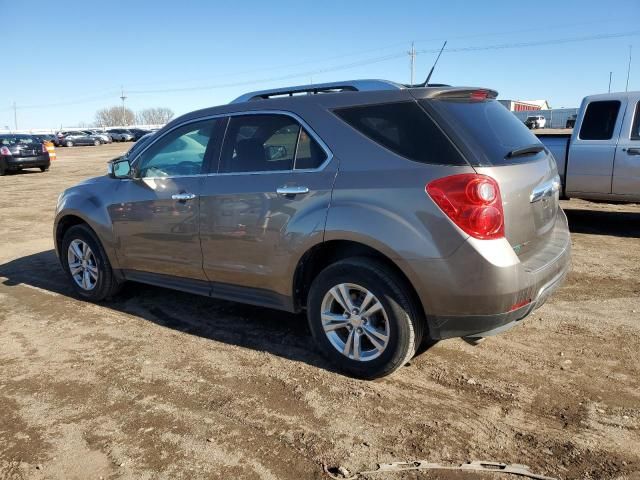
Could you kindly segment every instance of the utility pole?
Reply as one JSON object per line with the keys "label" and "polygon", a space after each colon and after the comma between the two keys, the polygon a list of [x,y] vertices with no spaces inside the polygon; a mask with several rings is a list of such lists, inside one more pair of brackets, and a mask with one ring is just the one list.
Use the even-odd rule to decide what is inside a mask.
{"label": "utility pole", "polygon": [[18,130],[17,115],[17,108],[15,100],[13,103],[14,117],[14,124],[16,132]]}
{"label": "utility pole", "polygon": [[407,52],[410,57],[410,85],[414,85],[415,60],[417,54],[415,48],[413,40],[411,43],[411,49]]}
{"label": "utility pole", "polygon": [[609,76],[609,80],[608,93],[612,92],[611,91],[612,72],[610,70]]}
{"label": "utility pole", "polygon": [[125,101],[127,97],[124,92],[124,90],[122,86],[121,88],[121,95],[120,97],[122,101],[122,120],[123,126],[127,126],[125,124],[126,120],[126,116],[125,111],[126,113],[125,105]]}
{"label": "utility pole", "polygon": [[628,90],[630,74],[631,63],[632,57],[632,45],[629,45],[629,58],[628,67],[626,84],[625,91],[626,93]]}

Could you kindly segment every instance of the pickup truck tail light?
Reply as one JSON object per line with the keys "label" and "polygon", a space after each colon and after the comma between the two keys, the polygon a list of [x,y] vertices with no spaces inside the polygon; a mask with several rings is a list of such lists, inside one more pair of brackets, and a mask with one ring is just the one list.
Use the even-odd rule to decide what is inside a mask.
{"label": "pickup truck tail light", "polygon": [[8,147],[4,146],[3,146],[1,147],[0,148],[0,155],[10,156],[12,155]]}
{"label": "pickup truck tail light", "polygon": [[427,193],[444,213],[460,228],[472,237],[483,240],[500,238],[504,237],[504,214],[499,186],[495,180],[488,176],[476,174],[459,174],[438,179],[427,184],[425,189]]}

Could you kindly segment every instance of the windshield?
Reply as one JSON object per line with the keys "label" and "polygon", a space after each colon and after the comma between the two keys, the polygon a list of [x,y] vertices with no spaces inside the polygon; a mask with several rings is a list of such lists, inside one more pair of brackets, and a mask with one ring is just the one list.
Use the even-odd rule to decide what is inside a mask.
{"label": "windshield", "polygon": [[541,144],[536,136],[511,112],[496,100],[476,102],[447,100],[422,100],[443,116],[452,129],[465,139],[469,138],[473,142],[472,148],[478,155],[483,165],[499,165],[525,162],[539,159],[544,152],[509,158],[508,154],[516,149],[533,145]]}

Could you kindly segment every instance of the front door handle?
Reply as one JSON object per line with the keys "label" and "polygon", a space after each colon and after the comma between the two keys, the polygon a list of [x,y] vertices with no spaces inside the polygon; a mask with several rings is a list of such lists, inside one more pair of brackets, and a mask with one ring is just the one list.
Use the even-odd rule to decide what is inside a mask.
{"label": "front door handle", "polygon": [[276,193],[283,196],[292,196],[309,193],[309,188],[305,186],[283,186],[277,188]]}
{"label": "front door handle", "polygon": [[640,148],[627,148],[629,149],[624,149],[622,150],[626,150],[628,155],[640,155]]}
{"label": "front door handle", "polygon": [[174,194],[172,195],[172,199],[177,201],[184,202],[196,198],[196,195],[191,193],[181,192],[183,193]]}

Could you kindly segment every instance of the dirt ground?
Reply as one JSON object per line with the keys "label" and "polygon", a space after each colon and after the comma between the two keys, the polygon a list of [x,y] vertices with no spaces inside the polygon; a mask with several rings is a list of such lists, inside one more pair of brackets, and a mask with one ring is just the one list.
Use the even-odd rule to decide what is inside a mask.
{"label": "dirt ground", "polygon": [[[58,193],[82,179],[104,173],[106,161],[131,145],[61,148],[50,172],[13,174],[0,178],[0,479],[151,479],[204,478],[285,480],[326,478],[322,466],[343,467],[352,472],[375,469],[378,462],[418,460],[457,463],[478,459],[530,465],[532,471],[560,478],[640,478],[640,206],[564,201],[573,234],[573,270],[565,286],[522,325],[473,347],[459,339],[435,344],[394,375],[375,382],[358,381],[338,374],[315,350],[304,317],[129,283],[115,300],[97,306],[75,299],[52,250],[52,218]],[[483,479],[505,478],[492,474],[431,472],[398,475],[371,474],[362,478]]]}

